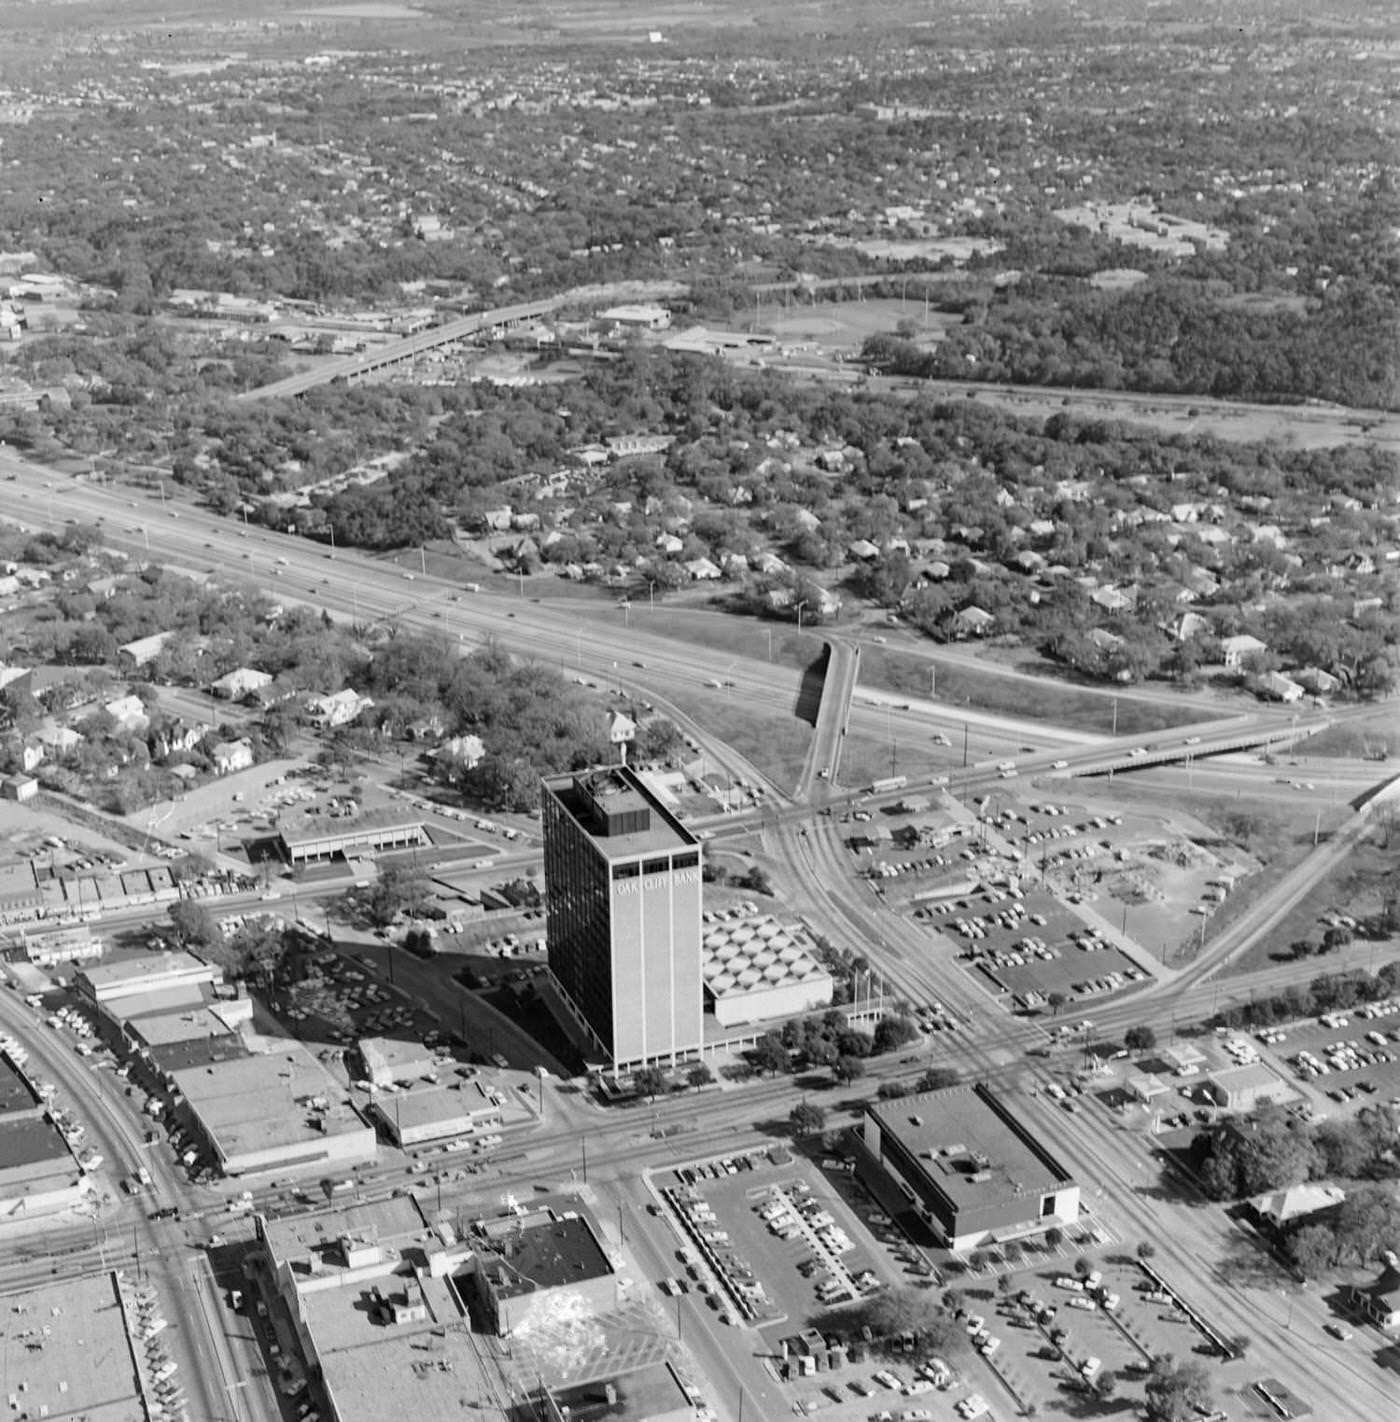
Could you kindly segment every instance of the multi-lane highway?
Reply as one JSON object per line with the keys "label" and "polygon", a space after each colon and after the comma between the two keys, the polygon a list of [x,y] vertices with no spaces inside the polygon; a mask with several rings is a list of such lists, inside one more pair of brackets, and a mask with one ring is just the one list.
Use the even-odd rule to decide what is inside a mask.
{"label": "multi-lane highway", "polygon": [[[798,682],[796,669],[668,640],[650,632],[641,609],[618,625],[613,612],[592,613],[516,598],[468,593],[426,576],[412,578],[374,561],[254,529],[235,529],[206,511],[61,479],[0,452],[0,471],[13,470],[6,509],[41,527],[100,517],[112,542],[190,571],[250,581],[282,600],[300,602],[364,622],[389,619],[472,646],[497,633],[586,677],[648,696],[663,707],[667,688],[719,678],[751,705],[790,714]],[[948,956],[945,944],[890,910],[855,879],[833,816],[821,814],[862,792],[839,792],[822,771],[838,773],[841,742],[846,732],[881,733],[896,713],[911,734],[961,726],[968,713],[933,701],[900,705],[853,695],[859,647],[840,637],[833,642],[824,704],[804,773],[795,788],[769,783],[766,811],[714,821],[714,828],[761,832],[765,851],[782,867],[814,928],[867,957],[888,995],[944,1002],[962,1024],[914,1062],[885,1060],[872,1065],[870,1085],[941,1059],[1006,1086],[1033,1085],[1048,1038],[1039,1023],[1007,1017]],[[785,1115],[794,1098],[791,1082],[782,1080],[660,1104],[648,1112],[601,1118],[564,1103],[489,1172],[493,1185],[559,1180],[583,1168],[584,1149],[600,1179],[632,1178],[642,1164],[760,1139],[755,1124]],[[1010,722],[1014,737],[1041,748],[1015,752],[1016,772],[1027,777],[1135,769],[1190,756],[1194,760],[1315,731],[1327,717],[1243,713],[1152,736],[1150,748],[1138,738],[1090,738]],[[1335,864],[1359,832],[1354,821],[1307,860],[1297,876],[1264,898],[1209,953],[1170,982],[1154,983],[1133,999],[1092,1009],[1097,1030],[1113,1031],[1139,1020],[1198,1017],[1227,995],[1313,971],[1306,965],[1214,983],[1208,976],[1258,939]],[[1128,1225],[1156,1238],[1164,1223],[1141,1189],[1152,1165],[1139,1142],[1119,1141],[1076,1121],[1065,1130],[1067,1152],[1079,1169],[1112,1186]],[[121,1103],[105,1101],[91,1074],[66,1058],[53,1073],[92,1122],[99,1149],[122,1162],[139,1147]],[[179,1231],[145,1220],[143,1213],[131,1226],[151,1259],[165,1261],[164,1287],[183,1300],[194,1287]],[[1267,1305],[1220,1280],[1204,1283],[1208,1302],[1235,1313],[1258,1333],[1268,1327]],[[948,790],[967,799],[1001,782],[995,761],[958,765],[954,752],[945,778]],[[216,1380],[232,1365],[191,1322],[187,1341],[193,1374]],[[1316,1390],[1332,1376],[1328,1362],[1297,1370],[1271,1341],[1263,1346],[1278,1373]],[[763,784],[761,773],[672,709],[731,774]],[[362,1174],[367,1190],[392,1188],[404,1165],[387,1161]],[[237,1379],[208,1384],[209,1416],[233,1406]],[[189,1187],[163,1165],[156,1179],[163,1198],[188,1198]],[[1168,1257],[1185,1270],[1190,1248],[1174,1244]],[[271,1189],[259,1197],[264,1204],[287,1204]],[[1221,1244],[1203,1233],[1195,1248]]]}

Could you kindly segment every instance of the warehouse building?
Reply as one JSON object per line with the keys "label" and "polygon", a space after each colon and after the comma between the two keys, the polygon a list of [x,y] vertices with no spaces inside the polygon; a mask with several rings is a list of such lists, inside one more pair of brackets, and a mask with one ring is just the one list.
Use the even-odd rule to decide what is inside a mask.
{"label": "warehouse building", "polygon": [[863,1130],[865,1146],[919,1215],[954,1252],[1043,1233],[1047,1228],[1069,1226],[1079,1220],[1080,1187],[1031,1130],[988,1086],[978,1084],[913,1095],[867,1108]]}

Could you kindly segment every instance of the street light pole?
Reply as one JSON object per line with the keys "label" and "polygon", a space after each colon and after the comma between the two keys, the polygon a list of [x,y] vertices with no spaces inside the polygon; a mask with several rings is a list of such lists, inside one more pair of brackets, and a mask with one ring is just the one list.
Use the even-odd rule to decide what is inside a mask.
{"label": "street light pole", "polygon": [[797,624],[798,635],[801,636],[802,626],[802,612],[808,601],[804,599],[796,604]]}

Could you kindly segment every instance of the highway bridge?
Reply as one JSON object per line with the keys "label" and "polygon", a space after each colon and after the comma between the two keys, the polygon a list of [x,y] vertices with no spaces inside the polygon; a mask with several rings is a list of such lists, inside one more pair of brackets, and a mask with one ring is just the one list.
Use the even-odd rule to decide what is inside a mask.
{"label": "highway bridge", "polygon": [[1096,753],[1081,753],[1070,761],[1051,763],[1050,774],[1068,778],[1106,774],[1117,771],[1140,770],[1153,766],[1186,762],[1239,751],[1281,748],[1321,731],[1334,723],[1329,717],[1315,716],[1291,721],[1255,724],[1215,733],[1183,735],[1174,732],[1169,739],[1129,742],[1122,740],[1098,748]]}
{"label": "highway bridge", "polygon": [[487,330],[511,327],[549,314],[563,305],[563,297],[543,300],[475,313],[393,341],[377,349],[323,363],[314,368],[244,393],[237,398],[246,401],[301,395],[314,387],[329,383],[355,381],[387,368],[413,360],[427,351],[458,341],[470,339]]}

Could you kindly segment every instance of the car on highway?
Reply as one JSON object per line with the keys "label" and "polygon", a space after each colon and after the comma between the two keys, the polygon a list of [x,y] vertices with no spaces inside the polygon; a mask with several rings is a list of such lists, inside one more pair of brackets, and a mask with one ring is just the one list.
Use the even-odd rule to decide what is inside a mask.
{"label": "car on highway", "polygon": [[1350,1341],[1354,1336],[1352,1330],[1337,1322],[1330,1322],[1325,1325],[1325,1331],[1338,1340],[1344,1342]]}
{"label": "car on highway", "polygon": [[1147,754],[1146,748],[1140,746],[1134,747],[1129,751],[1129,755],[1134,758],[1144,756]]}

